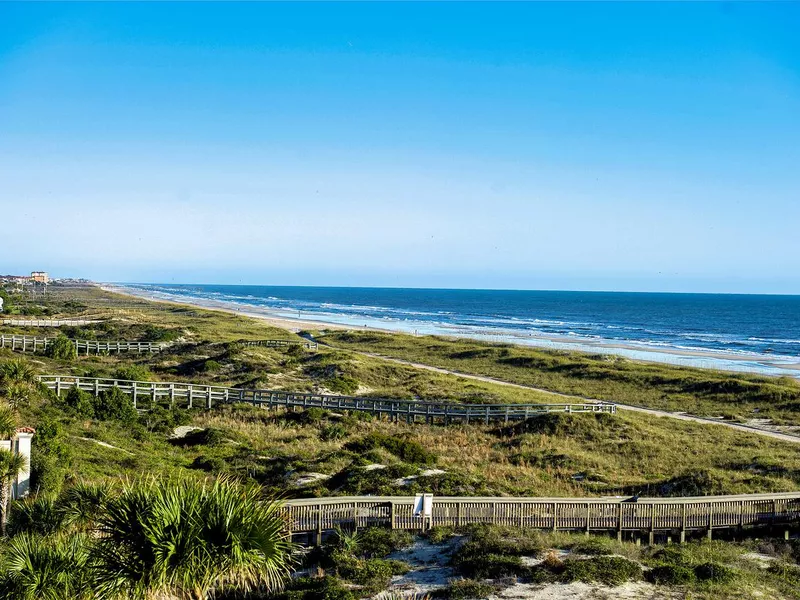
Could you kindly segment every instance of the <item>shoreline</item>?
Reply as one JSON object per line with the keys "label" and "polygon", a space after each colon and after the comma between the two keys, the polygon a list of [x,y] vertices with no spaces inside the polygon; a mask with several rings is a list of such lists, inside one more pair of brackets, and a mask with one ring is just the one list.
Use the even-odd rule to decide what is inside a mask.
{"label": "shoreline", "polygon": [[636,361],[677,366],[772,376],[787,376],[800,379],[800,364],[795,357],[769,359],[759,355],[735,355],[719,352],[665,347],[656,349],[644,348],[640,345],[590,339],[566,339],[561,336],[522,336],[503,331],[468,332],[464,331],[424,332],[420,333],[372,325],[358,326],[303,317],[299,311],[297,318],[275,314],[274,310],[237,302],[189,297],[171,298],[166,294],[155,294],[141,290],[113,284],[97,284],[100,289],[110,292],[155,302],[191,306],[255,318],[266,322],[276,327],[296,333],[305,329],[323,329],[343,331],[371,331],[412,335],[433,335],[454,339],[464,339],[539,348],[549,350],[585,353],[599,353],[620,356]]}

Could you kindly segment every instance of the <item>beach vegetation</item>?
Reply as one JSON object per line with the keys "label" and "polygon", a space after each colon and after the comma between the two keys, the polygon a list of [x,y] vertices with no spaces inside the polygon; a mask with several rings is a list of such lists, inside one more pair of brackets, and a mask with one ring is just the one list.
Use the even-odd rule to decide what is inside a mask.
{"label": "beach vegetation", "polygon": [[47,355],[52,358],[58,360],[73,360],[77,358],[77,348],[75,343],[64,335],[59,335],[52,343],[47,346]]}

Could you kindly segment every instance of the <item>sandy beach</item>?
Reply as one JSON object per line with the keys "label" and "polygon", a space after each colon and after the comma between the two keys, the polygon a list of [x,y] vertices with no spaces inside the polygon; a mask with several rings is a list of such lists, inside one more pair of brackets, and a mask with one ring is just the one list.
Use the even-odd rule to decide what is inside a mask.
{"label": "sandy beach", "polygon": [[[667,347],[651,348],[609,340],[600,340],[584,338],[576,339],[544,335],[526,336],[510,334],[506,331],[486,331],[478,333],[454,330],[435,334],[442,337],[470,339],[565,351],[613,354],[640,361],[741,372],[750,372],[767,375],[800,377],[800,364],[788,357],[771,359],[762,355],[732,354],[711,351],[671,348]],[[158,302],[217,310],[263,320],[271,325],[296,333],[305,330],[345,330],[378,331],[392,333],[410,333],[406,330],[370,325],[359,327],[315,319],[305,318],[301,314],[296,318],[276,314],[268,308],[226,301],[183,297],[175,299],[133,288],[111,284],[100,284],[101,289],[111,292]]]}

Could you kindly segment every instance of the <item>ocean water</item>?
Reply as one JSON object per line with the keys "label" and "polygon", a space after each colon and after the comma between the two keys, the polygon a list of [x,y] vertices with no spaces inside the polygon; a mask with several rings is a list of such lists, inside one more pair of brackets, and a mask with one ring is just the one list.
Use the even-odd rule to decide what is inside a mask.
{"label": "ocean water", "polygon": [[800,296],[540,291],[462,290],[209,285],[124,284],[129,291],[149,297],[250,308],[274,316],[424,334],[446,334],[556,348],[620,354],[634,358],[705,367],[794,376],[800,375]]}

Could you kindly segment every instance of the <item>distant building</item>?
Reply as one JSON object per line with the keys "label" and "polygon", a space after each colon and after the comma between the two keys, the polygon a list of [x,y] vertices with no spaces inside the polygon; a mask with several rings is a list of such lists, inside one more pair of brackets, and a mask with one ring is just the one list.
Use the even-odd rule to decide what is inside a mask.
{"label": "distant building", "polygon": [[47,272],[43,272],[33,271],[30,278],[32,282],[43,283],[47,284],[50,280]]}

